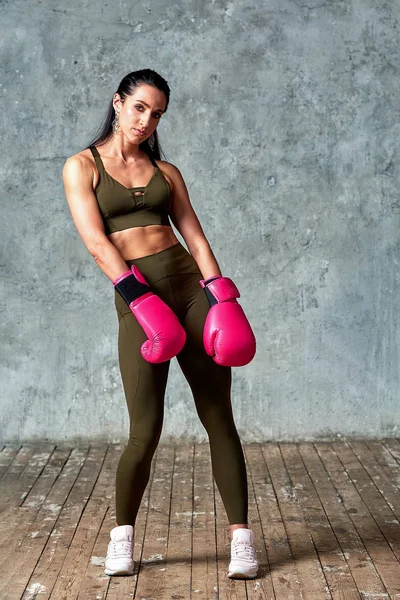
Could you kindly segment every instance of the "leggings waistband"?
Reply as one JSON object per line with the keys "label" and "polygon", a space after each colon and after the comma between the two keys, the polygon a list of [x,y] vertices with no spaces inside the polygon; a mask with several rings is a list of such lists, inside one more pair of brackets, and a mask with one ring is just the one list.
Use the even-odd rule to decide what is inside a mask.
{"label": "leggings waistband", "polygon": [[195,273],[201,276],[201,272],[194,258],[179,241],[178,243],[166,248],[159,252],[134,259],[130,259],[125,261],[129,267],[133,264],[137,267],[146,279],[149,284],[154,283],[164,278],[175,275],[186,273]]}

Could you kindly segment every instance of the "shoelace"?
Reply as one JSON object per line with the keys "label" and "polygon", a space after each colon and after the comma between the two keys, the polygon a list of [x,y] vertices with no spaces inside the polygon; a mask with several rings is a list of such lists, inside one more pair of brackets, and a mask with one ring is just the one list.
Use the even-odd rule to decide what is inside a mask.
{"label": "shoelace", "polygon": [[116,557],[124,557],[128,556],[132,557],[132,542],[126,541],[121,541],[117,542],[111,541],[110,544],[110,552],[111,556]]}
{"label": "shoelace", "polygon": [[233,543],[233,553],[234,557],[252,561],[256,560],[255,559],[255,550],[253,546],[244,542],[237,541]]}

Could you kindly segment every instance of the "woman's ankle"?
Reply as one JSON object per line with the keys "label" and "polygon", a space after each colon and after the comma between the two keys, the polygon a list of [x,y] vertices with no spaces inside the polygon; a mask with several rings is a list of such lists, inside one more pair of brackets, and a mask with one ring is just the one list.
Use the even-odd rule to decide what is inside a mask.
{"label": "woman's ankle", "polygon": [[[119,526],[115,521],[115,527],[119,527]],[[133,529],[135,526],[136,525],[132,525]]]}
{"label": "woman's ankle", "polygon": [[246,523],[244,524],[238,524],[230,525],[230,539],[232,539],[233,533],[234,530],[240,528],[248,528],[248,524]]}

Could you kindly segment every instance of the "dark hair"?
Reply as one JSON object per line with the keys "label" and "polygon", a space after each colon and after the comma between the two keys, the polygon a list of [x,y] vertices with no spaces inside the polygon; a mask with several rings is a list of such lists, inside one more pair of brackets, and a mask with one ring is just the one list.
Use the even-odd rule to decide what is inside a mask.
{"label": "dark hair", "polygon": [[[121,81],[116,92],[120,95],[122,102],[129,96],[133,94],[137,87],[144,84],[150,85],[164,92],[167,101],[164,113],[166,112],[169,103],[170,93],[170,89],[166,80],[153,70],[149,69],[142,69],[127,74]],[[100,145],[108,140],[113,134],[112,124],[115,117],[115,113],[113,105],[113,99],[111,99],[104,122],[100,127],[94,138],[87,147],[94,145]],[[157,130],[155,130],[150,137],[139,144],[139,148],[151,157],[157,160],[161,160],[161,152],[165,158],[165,154],[162,150],[158,139]],[[149,141],[151,141],[152,147],[150,146]]]}

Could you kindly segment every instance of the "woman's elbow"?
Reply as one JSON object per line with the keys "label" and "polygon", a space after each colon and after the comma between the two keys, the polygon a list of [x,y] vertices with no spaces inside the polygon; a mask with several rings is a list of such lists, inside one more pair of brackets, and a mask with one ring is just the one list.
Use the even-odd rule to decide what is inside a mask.
{"label": "woman's elbow", "polygon": [[90,240],[86,245],[89,252],[97,263],[101,262],[107,247],[109,243],[105,236],[104,238]]}

